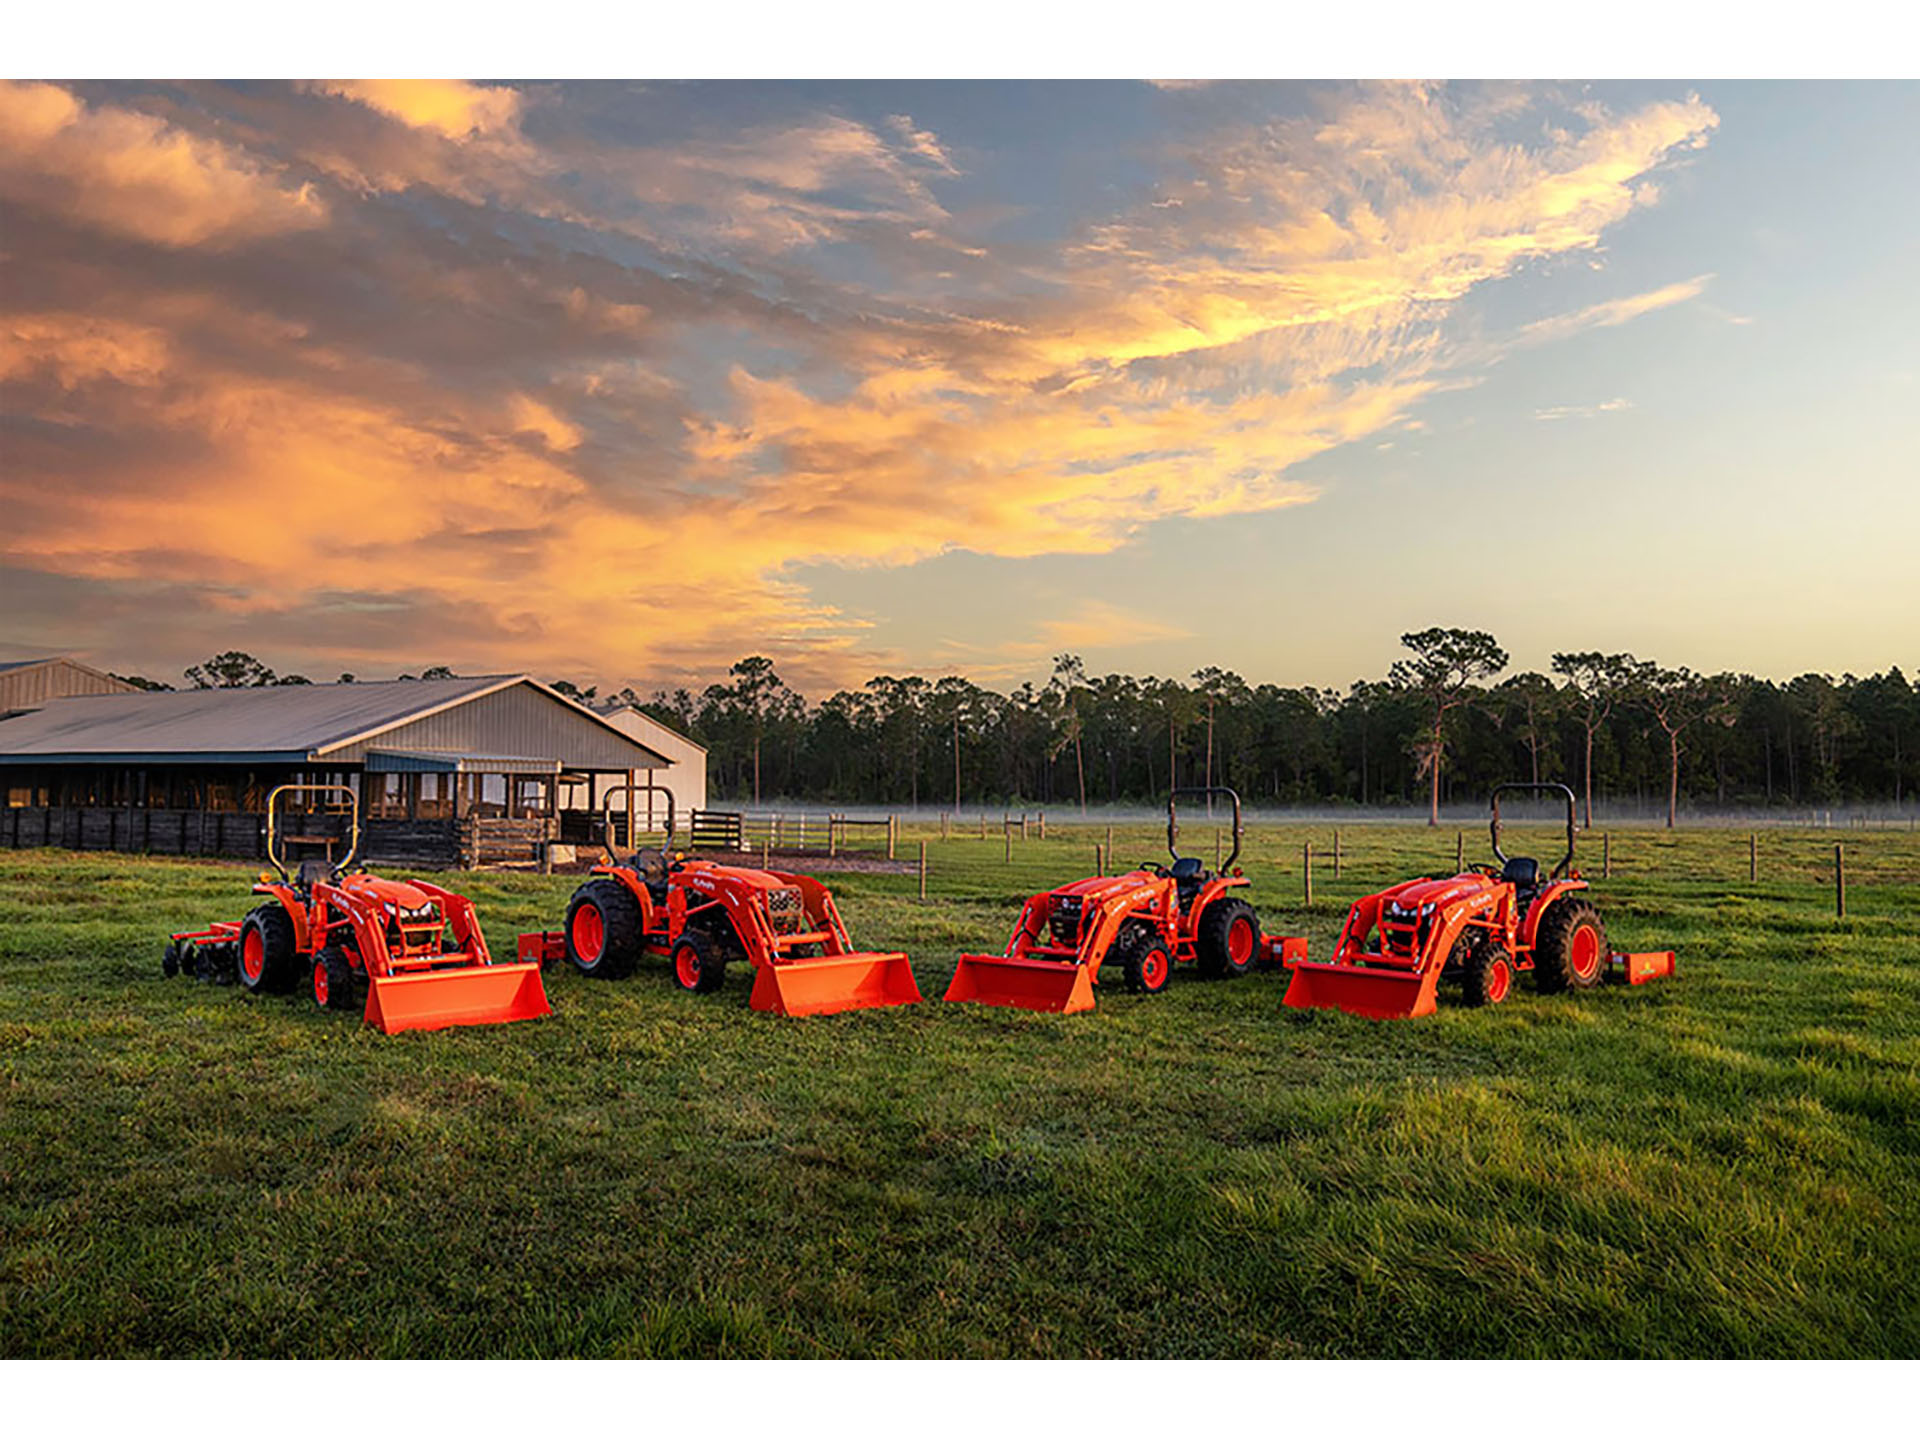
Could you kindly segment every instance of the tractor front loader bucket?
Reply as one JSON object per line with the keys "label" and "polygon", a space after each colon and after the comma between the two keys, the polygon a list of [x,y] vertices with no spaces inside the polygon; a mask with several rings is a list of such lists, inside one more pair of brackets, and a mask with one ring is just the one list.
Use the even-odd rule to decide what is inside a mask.
{"label": "tractor front loader bucket", "polygon": [[788,958],[758,966],[749,1002],[752,1009],[793,1016],[835,1013],[846,1010],[918,1004],[921,999],[907,955],[902,952],[857,952],[811,958]]}
{"label": "tractor front loader bucket", "polygon": [[967,1001],[1053,1013],[1076,1013],[1094,1008],[1093,989],[1087,968],[1076,961],[962,954],[945,998],[946,1002]]}
{"label": "tractor front loader bucket", "polygon": [[1435,1013],[1439,970],[1431,967],[1423,974],[1409,969],[1303,962],[1294,965],[1283,1005],[1293,1008],[1335,1008],[1350,1014],[1377,1019],[1402,1019]]}
{"label": "tractor front loader bucket", "polygon": [[364,1021],[389,1034],[410,1030],[508,1023],[552,1014],[536,961],[405,972],[384,976],[370,976]]}

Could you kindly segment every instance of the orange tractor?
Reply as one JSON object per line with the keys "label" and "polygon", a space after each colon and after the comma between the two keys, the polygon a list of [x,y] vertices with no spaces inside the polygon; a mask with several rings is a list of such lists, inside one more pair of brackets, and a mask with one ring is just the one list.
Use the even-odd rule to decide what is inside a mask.
{"label": "orange tractor", "polygon": [[[1589,885],[1572,866],[1575,844],[1575,796],[1565,785],[1508,783],[1496,786],[1491,797],[1491,849],[1500,866],[1478,865],[1452,878],[1411,880],[1354,903],[1330,961],[1295,961],[1284,1004],[1296,1008],[1332,1008],[1371,1018],[1406,1018],[1433,1013],[1441,979],[1457,980],[1466,1005],[1497,1005],[1510,994],[1517,973],[1532,970],[1537,993],[1589,990],[1611,971],[1633,985],[1674,973],[1673,952],[1612,955],[1599,913],[1588,896]],[[1515,791],[1550,793],[1565,800],[1567,852],[1549,873],[1532,857],[1508,857],[1501,848],[1500,795]]]}
{"label": "orange tractor", "polygon": [[[856,952],[829,892],[819,881],[798,874],[688,860],[673,851],[674,798],[663,786],[622,786],[609,790],[602,834],[607,860],[592,867],[592,878],[573,893],[562,930],[521,935],[520,958],[543,962],[566,958],[584,975],[624,979],[644,953],[668,958],[675,981],[684,990],[703,994],[720,988],[729,960],[746,960],[755,969],[750,1008],[793,1016],[918,1003],[921,998],[905,953]],[[622,857],[614,849],[611,806],[615,797],[630,791],[652,791],[667,797],[667,841],[665,849],[637,848]]]}
{"label": "orange tractor", "polygon": [[[1117,960],[1127,989],[1151,995],[1164,991],[1177,964],[1191,964],[1208,976],[1239,977],[1261,960],[1305,957],[1305,939],[1262,935],[1254,908],[1234,892],[1250,884],[1236,867],[1243,835],[1240,798],[1225,787],[1182,787],[1169,794],[1167,836],[1172,866],[1147,861],[1125,874],[1084,879],[1027,899],[1004,955],[962,955],[945,999],[1068,1014],[1091,1009],[1103,964]],[[1233,850],[1217,875],[1207,871],[1199,859],[1178,854],[1177,802],[1181,795],[1226,796],[1233,805]]]}
{"label": "orange tractor", "polygon": [[[289,991],[307,979],[317,1005],[348,1011],[363,1004],[364,1021],[389,1034],[407,1030],[501,1023],[551,1014],[537,964],[493,962],[470,900],[426,882],[385,880],[352,868],[359,840],[357,795],[344,785],[281,785],[268,795],[266,826],[267,856],[279,878],[263,873],[252,892],[266,898],[241,920],[215,922],[205,929],[173,934],[163,954],[163,971],[169,978],[185,970],[213,983],[235,983],[253,994]],[[301,794],[344,795],[349,830],[347,855],[339,862],[307,859],[291,872],[283,853],[288,839],[276,826],[280,797]]]}

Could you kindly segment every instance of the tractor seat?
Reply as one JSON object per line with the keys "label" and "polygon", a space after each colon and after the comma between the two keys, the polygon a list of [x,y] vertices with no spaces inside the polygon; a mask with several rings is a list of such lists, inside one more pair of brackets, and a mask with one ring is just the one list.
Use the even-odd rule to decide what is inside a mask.
{"label": "tractor seat", "polygon": [[1202,874],[1203,868],[1202,861],[1196,857],[1183,857],[1175,860],[1169,871],[1170,877],[1184,884],[1196,882]]}
{"label": "tractor seat", "polygon": [[310,888],[313,884],[328,882],[333,878],[334,868],[331,861],[324,859],[307,859],[300,863],[296,876],[297,884],[303,888]]}
{"label": "tractor seat", "polygon": [[1502,882],[1514,884],[1521,891],[1531,891],[1537,889],[1541,882],[1540,864],[1537,859],[1526,857],[1516,857],[1506,861],[1501,876]]}
{"label": "tractor seat", "polygon": [[634,851],[628,860],[629,867],[649,886],[665,885],[667,875],[667,860],[663,851],[653,848],[644,848]]}

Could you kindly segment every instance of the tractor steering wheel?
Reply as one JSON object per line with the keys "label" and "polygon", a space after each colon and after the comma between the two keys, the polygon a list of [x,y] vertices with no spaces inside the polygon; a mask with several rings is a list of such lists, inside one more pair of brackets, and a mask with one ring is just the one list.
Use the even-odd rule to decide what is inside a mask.
{"label": "tractor steering wheel", "polygon": [[1167,878],[1170,872],[1164,864],[1152,860],[1148,860],[1139,863],[1135,868],[1149,873],[1159,878]]}

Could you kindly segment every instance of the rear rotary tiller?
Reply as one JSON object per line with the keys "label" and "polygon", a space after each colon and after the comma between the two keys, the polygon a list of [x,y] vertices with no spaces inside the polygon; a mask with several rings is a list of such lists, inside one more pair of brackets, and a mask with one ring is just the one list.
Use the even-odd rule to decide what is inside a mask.
{"label": "rear rotary tiller", "polygon": [[[318,1005],[339,1011],[362,1007],[364,1020],[389,1034],[407,1030],[502,1023],[551,1014],[537,964],[493,961],[470,901],[428,882],[384,880],[351,868],[359,837],[356,795],[346,786],[284,785],[270,792],[267,810],[267,851],[278,878],[263,874],[253,893],[267,898],[240,921],[215,922],[203,930],[174,934],[164,952],[163,971],[170,977],[185,969],[201,979],[263,993],[292,990],[305,978]],[[348,853],[340,862],[308,860],[290,873],[275,822],[280,796],[329,792],[346,798],[350,829]]]}
{"label": "rear rotary tiller", "polygon": [[[1501,866],[1479,865],[1451,878],[1411,880],[1355,902],[1330,960],[1294,962],[1284,1005],[1296,1008],[1332,1008],[1371,1018],[1406,1018],[1433,1013],[1441,979],[1457,980],[1465,1004],[1496,1005],[1508,997],[1519,972],[1533,971],[1536,992],[1589,990],[1610,973],[1634,985],[1675,973],[1673,952],[1612,955],[1599,913],[1587,895],[1590,886],[1573,867],[1576,799],[1566,785],[1509,783],[1494,787],[1490,828],[1493,852]],[[1563,798],[1566,808],[1566,854],[1548,874],[1532,857],[1508,858],[1501,848],[1500,795],[1510,791],[1548,792]]]}
{"label": "rear rotary tiller", "polygon": [[[659,786],[616,786],[609,793],[602,837],[608,857],[570,899],[563,930],[520,935],[519,957],[540,963],[566,958],[585,975],[624,979],[643,954],[669,959],[674,980],[684,990],[703,994],[720,988],[728,962],[743,959],[755,969],[750,1008],[794,1016],[919,1003],[921,998],[904,952],[856,952],[827,888],[804,875],[685,859],[673,851],[674,817],[672,794]],[[639,849],[619,857],[612,843],[611,803],[629,789],[661,793],[667,800],[667,846],[664,850]]]}
{"label": "rear rotary tiller", "polygon": [[[1191,964],[1206,975],[1238,977],[1259,964],[1306,956],[1304,938],[1262,935],[1254,908],[1233,892],[1250,884],[1236,867],[1243,836],[1240,797],[1227,787],[1180,787],[1168,798],[1168,846],[1173,865],[1146,862],[1125,874],[1080,880],[1026,900],[1004,955],[962,955],[945,999],[1062,1013],[1090,1010],[1104,964],[1118,962],[1127,989],[1153,995],[1165,989],[1177,964]],[[1178,854],[1177,800],[1182,795],[1226,796],[1233,805],[1233,850],[1217,875],[1205,870],[1200,859]]]}

